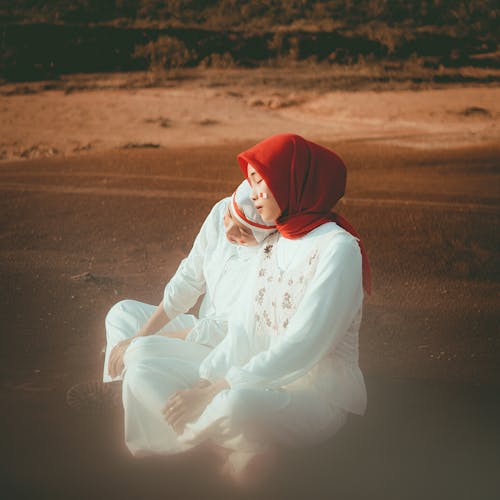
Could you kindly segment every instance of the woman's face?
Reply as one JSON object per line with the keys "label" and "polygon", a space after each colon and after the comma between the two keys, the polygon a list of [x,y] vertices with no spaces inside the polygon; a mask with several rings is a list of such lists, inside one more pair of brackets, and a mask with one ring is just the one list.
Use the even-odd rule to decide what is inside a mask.
{"label": "woman's face", "polygon": [[258,244],[257,240],[250,229],[245,226],[233,217],[230,211],[228,206],[225,211],[223,220],[224,224],[226,237],[230,243],[242,245],[247,246],[254,246]]}
{"label": "woman's face", "polygon": [[262,219],[267,223],[274,223],[282,213],[281,209],[278,204],[271,191],[264,180],[252,166],[248,163],[247,171],[248,179],[252,188],[251,198],[255,207]]}

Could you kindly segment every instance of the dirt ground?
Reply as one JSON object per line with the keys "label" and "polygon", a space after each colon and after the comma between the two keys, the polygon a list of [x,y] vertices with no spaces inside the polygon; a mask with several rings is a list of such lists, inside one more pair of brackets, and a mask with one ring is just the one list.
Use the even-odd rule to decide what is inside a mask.
{"label": "dirt ground", "polygon": [[[498,88],[435,90],[424,96],[349,94],[326,96],[274,109],[270,102],[257,105],[231,95],[232,87],[224,88],[224,103],[208,100],[199,88],[199,101],[192,101],[192,116],[172,102],[187,103],[183,85],[176,97],[151,89],[134,92],[114,89],[66,94],[58,91],[0,97],[4,159],[0,166],[1,365],[2,490],[8,498],[188,498],[491,499],[499,497],[500,401],[499,271],[499,197]],[[238,493],[218,480],[208,457],[195,455],[140,460],[130,457],[123,444],[121,413],[104,418],[76,416],[65,407],[65,391],[72,383],[100,377],[105,313],[114,302],[126,297],[157,304],[164,285],[188,251],[201,222],[214,202],[231,192],[240,179],[234,155],[268,134],[281,131],[286,127],[329,145],[341,154],[349,167],[348,194],[339,207],[363,235],[373,265],[374,293],[367,299],[361,333],[361,365],[367,380],[369,404],[366,416],[352,418],[338,436],[321,446],[287,452],[270,480],[250,496]],[[327,119],[339,106],[346,106],[341,135]],[[243,108],[254,118],[230,125]],[[170,118],[171,125],[143,122],[147,118]],[[148,108],[150,100],[160,99],[166,109]],[[401,116],[393,119],[387,110],[393,101]],[[443,123],[428,123],[431,107]],[[409,109],[422,109],[420,118],[411,115]],[[92,147],[73,152],[76,143]],[[456,115],[474,107],[486,110]],[[150,142],[161,147],[143,147]]]}
{"label": "dirt ground", "polygon": [[323,142],[368,140],[415,148],[442,148],[498,142],[500,138],[500,88],[495,84],[469,87],[434,85],[430,84],[417,91],[406,88],[391,88],[399,83],[387,84],[382,91],[375,85],[356,92],[350,91],[348,81],[343,84],[343,90],[330,90],[331,82],[342,78],[344,74],[302,68],[295,70],[186,70],[173,79],[149,81],[146,74],[70,75],[56,82],[12,83],[0,85],[0,160],[23,159],[82,154],[115,148],[140,147],[148,144],[157,147],[216,145],[245,141],[256,142],[263,137],[287,131],[300,134]]}

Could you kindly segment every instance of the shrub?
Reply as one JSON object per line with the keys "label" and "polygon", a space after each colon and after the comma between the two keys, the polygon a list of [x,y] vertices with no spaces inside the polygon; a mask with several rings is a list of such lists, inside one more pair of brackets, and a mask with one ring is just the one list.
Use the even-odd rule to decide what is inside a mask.
{"label": "shrub", "polygon": [[195,64],[197,56],[193,50],[189,50],[183,42],[175,37],[167,36],[160,36],[157,40],[151,41],[145,45],[136,46],[133,55],[134,59],[142,59],[146,61],[150,70],[154,72],[161,70],[167,70],[189,66]]}
{"label": "shrub", "polygon": [[204,67],[208,67],[221,69],[225,69],[232,68],[236,66],[236,62],[235,62],[233,57],[230,53],[226,51],[225,53],[221,54],[217,53],[213,53],[202,60],[201,65]]}

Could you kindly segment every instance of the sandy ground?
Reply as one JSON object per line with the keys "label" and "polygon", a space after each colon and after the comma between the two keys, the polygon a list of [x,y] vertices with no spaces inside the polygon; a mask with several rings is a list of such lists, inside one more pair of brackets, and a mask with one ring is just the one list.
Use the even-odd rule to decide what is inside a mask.
{"label": "sandy ground", "polygon": [[[0,159],[4,160],[74,154],[150,144],[162,147],[210,145],[243,141],[257,141],[266,136],[286,131],[329,142],[346,140],[355,141],[368,139],[403,146],[423,148],[440,148],[500,141],[500,91],[499,86],[457,87],[415,91],[403,90],[349,92],[345,91],[323,92],[306,88],[290,92],[283,87],[250,81],[250,74],[240,71],[227,73],[221,81],[213,81],[208,76],[172,83],[168,88],[133,88],[130,75],[97,76],[93,82],[87,78],[82,82],[76,77],[66,83],[65,90],[39,90],[51,86],[39,84],[21,88],[28,94],[20,93],[20,85],[9,84],[0,86]],[[83,90],[93,86],[99,90]]]}
{"label": "sandy ground", "polygon": [[[332,146],[345,158],[349,168],[348,195],[340,207],[364,236],[374,272],[374,294],[367,299],[361,334],[361,364],[367,379],[369,406],[366,416],[352,419],[337,437],[322,446],[286,453],[272,478],[250,498],[430,499],[495,499],[499,497],[500,339],[498,330],[499,196],[498,89],[486,88],[437,90],[415,93],[343,93],[312,97],[294,106],[276,107],[259,88],[240,96],[230,94],[247,90],[190,88],[189,82],[177,88],[63,93],[56,91],[1,97],[4,161],[0,166],[1,365],[2,490],[11,498],[242,498],[216,478],[209,457],[191,455],[166,459],[132,459],[123,447],[121,413],[104,418],[75,416],[65,407],[64,394],[71,384],[100,376],[104,315],[111,305],[124,297],[158,303],[164,284],[188,250],[208,209],[240,182],[234,155],[268,133],[292,129]],[[126,144],[159,143],[161,148],[121,148]],[[144,121],[159,118],[172,120],[167,126]],[[463,115],[465,108],[487,109]],[[92,145],[75,153],[74,147]]]}

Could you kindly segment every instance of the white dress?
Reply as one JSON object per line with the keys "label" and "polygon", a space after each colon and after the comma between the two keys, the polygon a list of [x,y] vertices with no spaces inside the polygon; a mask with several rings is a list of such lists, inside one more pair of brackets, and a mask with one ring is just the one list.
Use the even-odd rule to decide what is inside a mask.
{"label": "white dress", "polygon": [[[227,331],[227,318],[230,313],[234,299],[239,293],[248,267],[247,262],[257,253],[257,248],[233,245],[226,239],[223,221],[223,216],[230,198],[226,198],[216,204],[204,222],[189,254],[180,264],[178,270],[165,287],[163,302],[164,308],[171,321],[157,333],[173,332],[191,328],[186,340],[192,343],[202,344],[209,347],[214,347],[223,339]],[[105,323],[107,340],[104,364],[103,382],[122,379],[121,375],[112,379],[108,373],[108,364],[110,352],[117,343],[135,335],[156,310],[156,306],[133,300],[123,300],[114,305],[107,314]],[[186,313],[204,293],[197,318]]]}
{"label": "white dress", "polygon": [[[348,412],[363,413],[366,405],[366,393],[363,377],[358,365],[358,335],[363,297],[361,273],[361,257],[357,240],[334,223],[326,223],[298,240],[288,240],[276,235],[269,237],[252,263],[252,276],[231,319],[227,336],[215,349],[201,360],[197,372],[195,358],[177,371],[169,359],[154,355],[153,346],[141,346],[142,354],[134,361],[133,350],[128,359],[123,392],[125,412],[126,442],[132,453],[173,453],[210,439],[217,444],[241,453],[255,453],[265,449],[271,443],[291,446],[308,444],[323,440],[335,433],[344,423]],[[225,378],[231,388],[219,393],[196,421],[189,423],[181,436],[177,437],[160,413],[171,392],[191,385],[199,377],[214,380]],[[147,350],[151,357],[146,362]]]}

